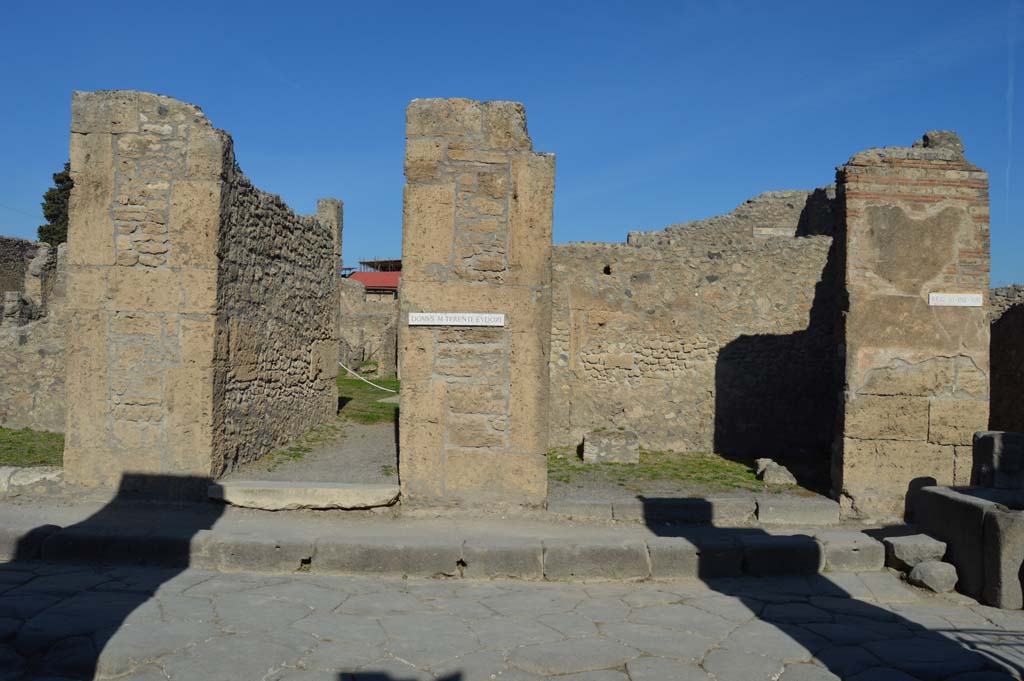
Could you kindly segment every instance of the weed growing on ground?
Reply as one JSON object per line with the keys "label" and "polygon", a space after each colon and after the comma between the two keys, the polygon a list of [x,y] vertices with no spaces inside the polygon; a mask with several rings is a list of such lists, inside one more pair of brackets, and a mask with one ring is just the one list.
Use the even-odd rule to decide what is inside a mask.
{"label": "weed growing on ground", "polygon": [[0,466],[62,466],[63,460],[64,438],[63,434],[32,430],[27,428],[15,430],[0,427]]}
{"label": "weed growing on ground", "polygon": [[272,471],[285,462],[299,460],[311,452],[316,445],[335,440],[344,429],[344,424],[340,418],[336,418],[330,422],[316,426],[308,431],[302,436],[286,447],[272,452],[261,459],[259,463],[265,465],[267,471]]}
{"label": "weed growing on ground", "polygon": [[762,491],[766,486],[756,478],[755,472],[750,466],[711,453],[682,453],[641,450],[639,464],[606,463],[584,464],[572,448],[557,448],[548,453],[549,481],[565,484],[584,482],[613,484],[641,494],[648,482],[674,482],[713,491],[739,490]]}

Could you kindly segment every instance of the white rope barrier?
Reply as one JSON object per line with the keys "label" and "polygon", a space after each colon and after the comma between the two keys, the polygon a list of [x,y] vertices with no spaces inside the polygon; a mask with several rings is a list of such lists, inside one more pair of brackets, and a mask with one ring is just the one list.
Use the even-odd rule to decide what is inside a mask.
{"label": "white rope barrier", "polygon": [[343,364],[339,360],[338,364],[350,374],[361,380],[366,383],[380,390],[385,391],[391,393],[398,394],[398,391],[392,390],[378,385],[371,382],[358,374]]}

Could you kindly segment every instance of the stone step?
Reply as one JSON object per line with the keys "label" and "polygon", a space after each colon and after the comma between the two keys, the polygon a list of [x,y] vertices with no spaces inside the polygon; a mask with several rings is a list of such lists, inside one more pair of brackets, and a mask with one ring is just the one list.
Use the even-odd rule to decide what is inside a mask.
{"label": "stone step", "polygon": [[883,569],[884,551],[881,543],[858,531],[826,529],[804,530],[790,534],[771,534],[755,528],[699,528],[670,537],[638,532],[623,533],[621,528],[554,527],[544,536],[529,532],[506,533],[485,524],[447,527],[443,524],[423,526],[367,521],[344,523],[317,531],[301,526],[292,530],[266,525],[257,519],[245,529],[189,530],[145,522],[79,524],[63,528],[52,525],[32,528],[0,527],[0,560],[31,559],[75,563],[123,563],[233,571],[384,575],[418,577],[506,578],[555,581],[708,578],[751,576],[812,575],[819,573],[879,571]]}
{"label": "stone step", "polygon": [[241,507],[272,511],[307,509],[335,509],[352,510],[388,506],[396,502],[399,495],[398,484],[378,483],[332,483],[231,480],[209,485],[208,494],[210,499]]}
{"label": "stone step", "polygon": [[840,521],[840,511],[838,502],[821,496],[803,496],[780,494],[764,494],[755,496],[711,496],[704,498],[672,498],[572,499],[550,500],[547,507],[550,512],[576,519],[596,519],[652,523],[669,523],[683,525],[730,527],[753,525],[826,526],[837,525]]}

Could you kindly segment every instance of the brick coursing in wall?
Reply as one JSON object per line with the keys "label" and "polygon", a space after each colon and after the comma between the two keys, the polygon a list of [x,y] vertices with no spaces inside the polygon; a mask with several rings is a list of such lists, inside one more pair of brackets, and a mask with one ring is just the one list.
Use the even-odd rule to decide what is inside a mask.
{"label": "brick coursing in wall", "polygon": [[834,220],[831,190],[768,192],[748,201],[729,214],[653,232],[632,232],[626,244],[565,243],[554,248],[551,374],[551,396],[560,408],[552,411],[552,445],[576,446],[588,431],[610,427],[636,431],[644,448],[686,451],[712,451],[741,456],[769,456],[780,460],[817,462],[819,471],[827,466],[836,401],[834,321],[836,273],[830,263]]}
{"label": "brick coursing in wall", "polygon": [[929,305],[929,293],[988,293],[989,214],[987,174],[966,160],[958,137],[948,132],[930,132],[914,147],[891,147],[860,152],[837,171],[838,198],[843,205],[847,310],[844,315],[845,387],[841,416],[843,427],[835,449],[833,479],[847,515],[886,517],[902,516],[907,493],[914,485],[968,483],[970,473],[972,435],[988,426],[989,370],[989,328],[986,307],[950,307]]}

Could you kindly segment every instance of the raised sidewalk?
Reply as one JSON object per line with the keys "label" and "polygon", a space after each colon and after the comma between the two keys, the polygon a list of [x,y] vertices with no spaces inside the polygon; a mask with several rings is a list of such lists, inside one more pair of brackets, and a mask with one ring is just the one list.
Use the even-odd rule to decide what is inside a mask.
{"label": "raised sidewalk", "polygon": [[57,504],[51,499],[0,502],[0,560],[25,559],[189,567],[227,571],[282,572],[303,571],[332,574],[371,574],[427,577],[512,578],[556,581],[602,579],[629,580],[798,574],[881,570],[885,559],[882,544],[853,527],[746,526],[733,528],[571,520],[551,513],[528,518],[418,512],[384,513],[306,512],[273,513],[229,507],[214,503],[179,505],[86,502]]}

